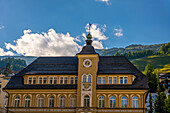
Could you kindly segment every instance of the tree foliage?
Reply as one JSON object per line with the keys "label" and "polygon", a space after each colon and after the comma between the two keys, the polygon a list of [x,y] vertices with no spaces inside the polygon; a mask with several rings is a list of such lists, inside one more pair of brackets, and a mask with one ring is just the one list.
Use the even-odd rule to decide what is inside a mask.
{"label": "tree foliage", "polygon": [[161,54],[165,54],[163,55],[167,54],[170,54],[170,42],[166,44],[164,44],[162,45],[159,52]]}
{"label": "tree foliage", "polygon": [[3,75],[8,76],[13,73],[12,72],[9,62],[8,64],[7,62],[7,64],[4,71],[3,70]]}
{"label": "tree foliage", "polygon": [[167,109],[166,111],[165,101],[166,103],[166,94],[163,92],[161,92],[160,87],[158,84],[157,94],[158,94],[154,104],[155,112],[156,113],[166,113]]}
{"label": "tree foliage", "polygon": [[129,51],[128,52],[127,54],[126,52],[122,54],[117,51],[114,56],[125,56],[129,59],[134,59],[148,56],[153,55],[154,55],[154,51],[152,50],[145,50],[141,51],[131,51],[133,52]]}
{"label": "tree foliage", "polygon": [[9,63],[12,70],[14,71],[18,71],[24,68],[25,66],[26,68],[26,61],[21,59],[15,59],[12,57],[13,58],[7,57],[9,58],[1,59],[0,62],[0,68],[5,68],[5,66]]}
{"label": "tree foliage", "polygon": [[150,89],[151,93],[155,93],[157,89],[158,82],[158,78],[156,74],[154,72],[154,68],[149,64],[147,64],[145,68],[144,73],[147,77],[148,84]]}
{"label": "tree foliage", "polygon": [[148,113],[153,113],[153,107],[152,103],[153,101],[151,93],[149,93],[149,106],[148,107],[150,108]]}

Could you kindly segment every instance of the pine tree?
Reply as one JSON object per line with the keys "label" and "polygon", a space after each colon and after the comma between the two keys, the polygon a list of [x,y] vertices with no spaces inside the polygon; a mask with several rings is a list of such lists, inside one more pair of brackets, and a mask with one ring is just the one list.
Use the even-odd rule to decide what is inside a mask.
{"label": "pine tree", "polygon": [[121,56],[121,54],[117,51],[114,56]]}
{"label": "pine tree", "polygon": [[3,74],[6,76],[9,76],[12,72],[11,68],[9,63],[7,63],[7,64],[4,71],[3,70]]}
{"label": "pine tree", "polygon": [[150,89],[151,93],[155,93],[157,89],[157,76],[154,72],[154,68],[149,64],[147,64],[147,66],[145,68],[144,73],[147,77],[148,84]]}
{"label": "pine tree", "polygon": [[170,95],[168,95],[168,97],[165,101],[166,113],[170,113]]}
{"label": "pine tree", "polygon": [[166,98],[166,94],[164,92],[160,92],[160,87],[158,84],[158,95],[155,101],[154,105],[155,109],[155,113],[165,113],[166,111],[165,102]]}
{"label": "pine tree", "polygon": [[151,93],[149,93],[149,108],[150,108],[148,113],[152,113],[153,111],[153,107],[152,103],[153,101]]}

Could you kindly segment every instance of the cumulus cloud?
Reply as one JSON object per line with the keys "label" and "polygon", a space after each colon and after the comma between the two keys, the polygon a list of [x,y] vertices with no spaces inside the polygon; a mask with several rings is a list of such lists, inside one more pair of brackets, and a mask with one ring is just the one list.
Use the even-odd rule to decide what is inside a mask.
{"label": "cumulus cloud", "polygon": [[27,34],[33,32],[29,29],[27,30],[22,31],[25,33],[23,34]]}
{"label": "cumulus cloud", "polygon": [[118,37],[119,37],[123,36],[123,32],[122,34],[123,30],[120,26],[116,26],[118,27],[114,27],[114,35]]}
{"label": "cumulus cloud", "polygon": [[[102,25],[95,24],[92,24],[90,28],[90,32],[92,36],[93,40],[92,46],[93,45],[95,49],[103,49],[102,39],[103,40],[105,40],[109,38],[107,37],[106,37],[104,33],[106,31],[106,27],[105,23],[102,27]],[[89,25],[88,23],[85,27],[87,33],[88,31],[89,33]],[[86,37],[85,39],[86,35],[85,33],[84,33],[82,35],[84,38],[85,41]]]}
{"label": "cumulus cloud", "polygon": [[0,56],[13,56],[15,54],[13,52],[9,51],[4,51],[4,49],[0,48]]}
{"label": "cumulus cloud", "polygon": [[4,28],[6,26],[1,25],[3,26],[0,26],[0,30]]}
{"label": "cumulus cloud", "polygon": [[111,5],[111,2],[108,0],[95,0],[97,1],[104,2],[108,5]]}
{"label": "cumulus cloud", "polygon": [[17,52],[17,54],[19,54],[27,56],[62,56],[62,55],[66,56],[70,56],[74,55],[78,52],[81,47],[82,46],[78,45],[74,40],[76,39],[73,37],[71,37],[69,33],[64,34],[62,33],[56,33],[54,29],[48,29],[50,30],[46,33],[31,33],[31,30],[24,30],[24,35],[20,37],[20,38],[16,40],[14,45],[13,45],[10,43],[5,43],[6,47],[7,50],[12,49],[12,50]]}

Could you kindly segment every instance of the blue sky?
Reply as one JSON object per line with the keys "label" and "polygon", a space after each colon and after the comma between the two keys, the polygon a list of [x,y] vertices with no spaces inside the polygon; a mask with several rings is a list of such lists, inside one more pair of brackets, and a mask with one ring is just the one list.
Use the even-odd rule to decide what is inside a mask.
{"label": "blue sky", "polygon": [[[41,34],[43,32],[48,34],[50,29],[53,29],[56,33],[60,33],[65,34],[69,33],[70,37],[76,38],[77,36],[80,41],[76,42],[78,45],[83,46],[84,42],[82,33],[86,33],[87,29],[84,28],[89,22],[96,25],[95,27],[100,28],[100,32],[104,34],[100,35],[108,38],[106,38],[101,40],[98,38],[95,39],[102,44],[101,48],[124,47],[131,44],[145,44],[143,45],[151,44],[166,43],[170,41],[170,0],[108,0],[108,3],[101,0],[0,0],[0,48],[5,52],[10,51],[16,54],[24,54],[27,52],[21,52],[18,48],[17,44],[19,45],[18,39],[21,39],[22,36],[25,36],[24,30],[32,30],[27,34]],[[12,42],[15,40],[17,42]],[[101,29],[104,28],[104,30]]]}

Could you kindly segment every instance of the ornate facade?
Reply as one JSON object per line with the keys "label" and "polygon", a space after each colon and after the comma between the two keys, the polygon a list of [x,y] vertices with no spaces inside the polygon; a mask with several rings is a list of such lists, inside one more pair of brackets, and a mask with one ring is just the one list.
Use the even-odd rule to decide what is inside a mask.
{"label": "ornate facade", "polygon": [[123,56],[99,56],[99,54],[95,52],[94,47],[90,44],[92,44],[91,35],[88,33],[86,43],[81,52],[74,57],[39,57],[27,67],[17,74],[13,76],[7,85],[4,89],[8,94],[9,97],[8,110],[13,112],[20,113],[61,113],[65,112],[66,113],[121,113],[133,112],[136,113],[144,113],[146,109],[144,108],[145,100],[148,90],[147,80],[146,76],[141,73],[128,59]]}

